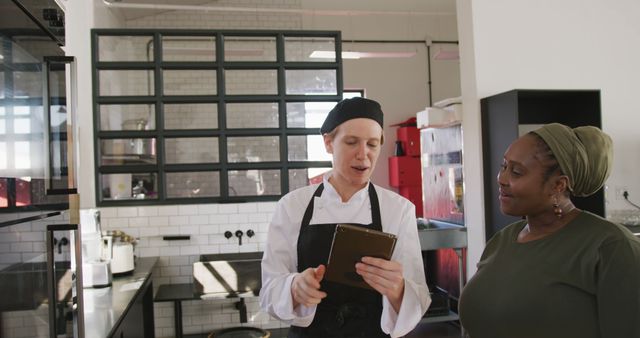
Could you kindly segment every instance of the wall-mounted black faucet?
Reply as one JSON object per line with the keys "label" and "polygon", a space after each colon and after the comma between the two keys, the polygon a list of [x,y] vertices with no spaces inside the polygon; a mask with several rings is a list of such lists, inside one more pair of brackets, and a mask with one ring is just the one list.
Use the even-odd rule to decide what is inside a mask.
{"label": "wall-mounted black faucet", "polygon": [[239,241],[239,245],[242,245],[242,237],[244,233],[242,232],[244,231],[238,230],[235,232],[235,236],[238,237]]}
{"label": "wall-mounted black faucet", "polygon": [[[61,247],[69,244],[69,240],[65,237],[62,237],[60,241],[59,241],[57,245],[58,249],[58,253],[61,254],[62,254],[62,252]],[[54,244],[55,246],[55,242],[54,240]]]}

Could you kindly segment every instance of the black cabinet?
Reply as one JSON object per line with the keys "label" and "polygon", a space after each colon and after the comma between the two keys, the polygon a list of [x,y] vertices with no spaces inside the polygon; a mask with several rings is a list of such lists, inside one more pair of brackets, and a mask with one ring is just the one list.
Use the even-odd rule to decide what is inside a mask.
{"label": "black cabinet", "polygon": [[[500,210],[498,199],[498,189],[496,178],[505,152],[510,143],[522,135],[539,125],[556,122],[575,127],[588,125],[601,127],[601,113],[600,90],[513,90],[481,99],[481,110],[483,153],[486,240],[490,239],[494,234],[505,226],[519,219],[516,217],[503,215]],[[589,211],[604,217],[604,189],[600,189],[596,194],[583,198],[571,198],[578,208]]]}
{"label": "black cabinet", "polygon": [[154,338],[153,289],[150,277],[145,282],[125,313],[110,337],[117,338]]}

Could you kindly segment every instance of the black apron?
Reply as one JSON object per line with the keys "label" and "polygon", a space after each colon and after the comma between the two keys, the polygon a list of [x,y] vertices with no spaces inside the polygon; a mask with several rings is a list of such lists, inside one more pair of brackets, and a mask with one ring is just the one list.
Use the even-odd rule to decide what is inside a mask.
{"label": "black apron", "polygon": [[[382,331],[380,325],[382,310],[382,295],[375,291],[322,280],[320,289],[328,295],[318,304],[313,321],[309,327],[291,326],[288,334],[288,338],[380,338],[389,336]],[[310,267],[314,268],[321,264],[327,264],[336,224],[319,224],[309,225],[314,209],[314,199],[321,196],[324,184],[320,184],[309,202],[302,221],[297,244],[298,272],[302,272]],[[372,215],[372,223],[367,225],[349,223],[382,232],[379,203],[374,186],[370,183],[368,189]]]}

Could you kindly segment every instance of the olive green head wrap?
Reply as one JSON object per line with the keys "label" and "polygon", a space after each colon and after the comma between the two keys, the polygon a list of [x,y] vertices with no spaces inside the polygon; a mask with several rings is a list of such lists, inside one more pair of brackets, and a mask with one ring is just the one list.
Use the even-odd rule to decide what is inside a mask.
{"label": "olive green head wrap", "polygon": [[533,132],[541,137],[551,150],[558,162],[563,174],[569,177],[569,189],[574,196],[588,196],[599,190],[609,176],[613,158],[611,138],[599,129],[591,126],[585,126],[572,129],[567,126],[557,123],[551,123],[538,129]]}

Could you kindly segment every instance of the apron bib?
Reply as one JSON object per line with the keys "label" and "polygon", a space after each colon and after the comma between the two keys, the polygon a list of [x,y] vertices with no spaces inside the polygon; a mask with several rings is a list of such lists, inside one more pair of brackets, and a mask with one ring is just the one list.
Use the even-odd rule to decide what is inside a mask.
{"label": "apron bib", "polygon": [[[359,288],[323,280],[320,289],[328,294],[318,305],[313,321],[309,327],[291,326],[288,334],[289,338],[378,338],[390,337],[381,330],[380,325],[382,310],[382,296],[376,291]],[[309,202],[302,221],[297,244],[298,272],[301,272],[310,267],[314,268],[321,264],[326,265],[328,260],[335,229],[337,224],[309,224],[313,214],[315,197],[320,197],[323,190],[323,184],[320,184]],[[350,224],[380,231],[382,231],[379,204],[374,186],[370,183],[368,189],[372,215],[372,223],[367,225],[350,223]]]}

